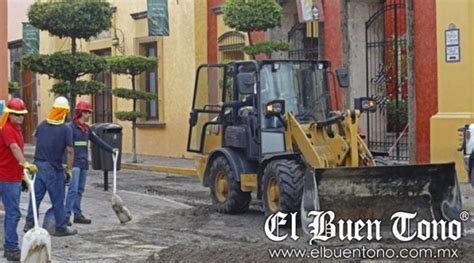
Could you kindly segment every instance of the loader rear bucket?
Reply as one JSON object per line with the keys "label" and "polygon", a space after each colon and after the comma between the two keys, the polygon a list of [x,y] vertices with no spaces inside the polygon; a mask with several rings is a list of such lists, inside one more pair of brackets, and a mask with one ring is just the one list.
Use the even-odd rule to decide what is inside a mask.
{"label": "loader rear bucket", "polygon": [[417,220],[425,219],[430,221],[434,219],[438,220],[442,219],[447,220],[458,219],[462,204],[454,163],[444,164],[410,165],[344,168],[313,169],[308,168],[305,174],[305,182],[301,212],[302,226],[307,232],[307,226],[313,219],[307,216],[309,211],[334,211],[337,219],[362,219],[381,220],[383,224],[390,224],[390,216],[396,212],[402,211],[411,213],[417,212]]}

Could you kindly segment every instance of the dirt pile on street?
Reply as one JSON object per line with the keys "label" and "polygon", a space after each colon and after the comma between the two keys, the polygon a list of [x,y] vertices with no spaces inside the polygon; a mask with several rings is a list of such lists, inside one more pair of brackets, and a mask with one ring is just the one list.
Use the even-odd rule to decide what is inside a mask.
{"label": "dirt pile on street", "polygon": [[[229,244],[217,246],[199,246],[193,245],[189,246],[177,245],[172,246],[160,252],[160,253],[151,255],[147,260],[147,262],[271,262],[288,262],[288,260],[280,259],[270,259],[268,252],[269,244],[260,243],[262,244],[253,244],[249,245],[239,244]],[[292,262],[309,262],[306,260],[299,260],[291,259]],[[288,247],[279,247],[282,248],[290,248]],[[311,261],[315,263],[319,261]]]}

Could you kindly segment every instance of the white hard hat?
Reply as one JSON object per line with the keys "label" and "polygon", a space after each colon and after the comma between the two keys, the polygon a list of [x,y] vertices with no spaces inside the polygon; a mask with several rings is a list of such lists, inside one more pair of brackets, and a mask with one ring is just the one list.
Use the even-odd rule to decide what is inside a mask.
{"label": "white hard hat", "polygon": [[69,103],[66,97],[60,96],[55,99],[53,106],[55,108],[59,108],[70,109]]}

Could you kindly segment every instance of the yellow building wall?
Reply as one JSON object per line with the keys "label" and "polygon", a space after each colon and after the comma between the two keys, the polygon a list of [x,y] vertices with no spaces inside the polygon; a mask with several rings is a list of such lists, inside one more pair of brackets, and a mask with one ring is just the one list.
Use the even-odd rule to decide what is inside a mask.
{"label": "yellow building wall", "polygon": [[[438,58],[438,104],[439,112],[431,118],[431,161],[434,163],[455,161],[458,178],[463,182],[467,182],[467,173],[465,172],[462,153],[457,151],[459,144],[459,134],[457,129],[469,123],[474,123],[474,75],[471,73],[474,72],[473,41],[474,27],[472,27],[474,20],[474,1],[468,0],[437,0],[437,36]],[[454,63],[447,63],[445,57],[445,30],[453,23],[460,31],[460,39],[461,61]]]}
{"label": "yellow building wall", "polygon": [[[111,39],[81,41],[78,45],[78,50],[88,52],[111,47],[112,55],[122,55],[120,51],[124,51],[125,55],[138,55],[139,43],[156,40],[158,44],[158,61],[159,119],[160,128],[157,128],[156,122],[146,124],[155,124],[152,128],[137,128],[137,154],[158,155],[176,157],[193,157],[186,152],[186,146],[189,126],[188,121],[194,87],[195,71],[199,64],[206,63],[207,59],[207,4],[205,0],[190,0],[168,1],[169,24],[170,36],[164,37],[148,37],[147,18],[135,20],[129,14],[146,11],[146,0],[113,0],[112,4],[116,9],[113,19],[113,24],[117,29],[117,35],[120,41],[120,49],[113,48]],[[41,107],[39,111],[40,121],[46,117],[54,98],[48,91],[54,82],[45,76],[41,76],[40,83],[40,91]],[[70,44],[56,38],[50,37],[48,33],[42,32],[40,40],[41,53],[45,54],[60,50],[70,50]],[[119,121],[114,116],[113,121],[123,126],[123,151],[128,154],[131,150],[131,123]],[[112,96],[113,111],[127,111],[132,109],[132,102]],[[112,75],[112,88],[123,87],[131,88],[131,81],[127,76],[119,75]],[[111,28],[111,35],[114,36],[114,28]],[[83,97],[79,99],[89,100],[89,97]]]}

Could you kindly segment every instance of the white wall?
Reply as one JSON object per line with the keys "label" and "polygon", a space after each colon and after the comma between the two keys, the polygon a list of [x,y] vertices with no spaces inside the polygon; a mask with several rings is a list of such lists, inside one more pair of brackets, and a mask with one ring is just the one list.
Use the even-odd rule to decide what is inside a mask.
{"label": "white wall", "polygon": [[22,23],[28,21],[27,14],[27,10],[29,6],[35,2],[34,0],[8,0],[8,41],[16,40],[22,38]]}

